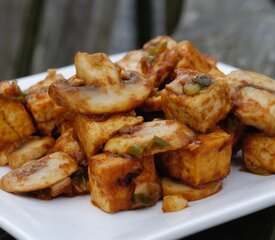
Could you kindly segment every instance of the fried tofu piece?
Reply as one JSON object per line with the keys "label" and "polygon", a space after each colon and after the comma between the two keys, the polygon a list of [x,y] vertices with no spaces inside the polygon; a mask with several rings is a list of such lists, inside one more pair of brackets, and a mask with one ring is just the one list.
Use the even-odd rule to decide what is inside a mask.
{"label": "fried tofu piece", "polygon": [[124,154],[129,154],[136,157],[148,156],[157,153],[173,150],[187,146],[195,138],[195,134],[189,128],[175,120],[155,120],[153,121],[144,123],[134,127],[128,130],[121,135],[110,139],[106,144],[104,148],[104,151],[115,153]]}
{"label": "fried tofu piece", "polygon": [[169,84],[165,86],[165,89],[161,91],[162,107],[167,119],[177,119],[193,129],[203,133],[213,130],[218,122],[226,117],[226,116],[233,106],[229,96],[229,87],[226,81],[222,78],[216,78],[212,76],[202,74],[196,71],[190,70],[183,70],[177,72],[178,75],[176,79]]}
{"label": "fried tofu piece", "polygon": [[230,87],[230,95],[233,100],[235,113],[236,117],[240,119],[243,124],[255,127],[261,130],[267,135],[271,136],[275,136],[275,93],[275,81],[269,77],[253,72],[244,71],[238,70],[240,71],[234,71],[228,74],[226,78]]}
{"label": "fried tofu piece", "polygon": [[127,210],[151,206],[155,205],[158,200],[161,196],[161,189],[159,180],[155,168],[153,156],[148,157],[141,159],[132,158],[130,155],[120,155],[108,153],[103,153],[92,157],[89,161],[89,175],[92,203],[101,209],[106,212],[112,213],[123,210]]}
{"label": "fried tofu piece", "polygon": [[103,116],[96,118],[97,117],[92,117],[81,115],[77,115],[74,121],[74,131],[81,146],[87,157],[88,158],[96,154],[99,149],[110,139],[112,135],[116,133],[121,129],[127,127],[133,126],[139,124],[143,122],[143,118],[139,117],[131,116],[131,112],[126,114],[117,114],[109,116]]}
{"label": "fried tofu piece", "polygon": [[7,155],[9,166],[11,169],[15,169],[20,167],[26,163],[30,161],[39,159],[45,155],[47,154],[47,153],[53,145],[55,141],[53,138],[49,137],[29,137],[19,142],[15,143],[13,148]]}
{"label": "fried tofu piece", "polygon": [[180,180],[196,188],[202,185],[217,181],[219,181],[229,175],[232,150],[231,136],[225,132],[219,129],[218,129],[213,132],[208,134],[202,134],[198,135],[198,145],[189,149],[181,149],[164,153],[160,157],[162,168],[167,175]]}
{"label": "fried tofu piece", "polygon": [[0,145],[6,144],[21,140],[33,134],[36,130],[33,124],[30,116],[21,102],[14,100],[2,98],[0,97],[0,137],[1,135],[0,141]]}
{"label": "fried tofu piece", "polygon": [[0,179],[0,188],[7,192],[18,193],[22,193],[35,191],[47,188],[61,181],[69,176],[76,171],[78,167],[74,160],[68,155],[64,153],[60,152],[56,152],[45,156],[40,159],[24,165],[17,169],[13,170],[5,175]]}
{"label": "fried tofu piece", "polygon": [[85,161],[85,155],[83,151],[80,147],[78,143],[75,139],[73,135],[73,129],[71,128],[63,133],[56,141],[53,147],[50,151],[51,152],[63,152],[69,155],[79,164],[84,162]]}
{"label": "fried tofu piece", "polygon": [[73,119],[75,113],[69,112],[66,108],[59,106],[52,100],[48,94],[48,89],[50,84],[59,79],[63,79],[63,75],[51,73],[46,77],[46,79],[38,83],[27,90],[27,97],[26,105],[28,109],[31,113],[40,133],[43,135],[52,135],[54,130],[65,120],[69,119]]}
{"label": "fried tofu piece", "polygon": [[174,195],[180,195],[189,201],[194,201],[205,198],[212,195],[216,193],[222,189],[222,183],[221,181],[213,182],[204,186],[199,188],[195,188],[185,184],[182,182],[178,182],[167,177],[165,177],[161,179],[161,183],[163,194],[163,196]]}
{"label": "fried tofu piece", "polygon": [[141,162],[129,156],[121,156],[108,153],[104,153],[102,154],[96,155],[89,159],[89,176],[91,195],[91,200],[93,204],[101,209],[106,212],[111,213],[117,212],[123,210],[127,210],[131,208],[132,204],[132,195],[134,191],[135,187],[133,180],[141,174],[142,170],[142,166]]}
{"label": "fried tofu piece", "polygon": [[174,212],[179,211],[187,207],[188,207],[188,201],[181,195],[166,195],[168,196],[164,196],[162,203],[162,208],[163,212]]}
{"label": "fried tofu piece", "polygon": [[243,140],[242,150],[244,162],[248,170],[254,173],[262,175],[267,175],[271,173],[275,173],[275,137],[270,137],[260,133],[250,134],[244,137]]}
{"label": "fried tofu piece", "polygon": [[199,50],[194,47],[189,41],[181,41],[178,45],[179,56],[179,60],[175,68],[175,70],[180,69],[189,69],[196,70],[202,73],[207,74],[211,74],[217,76],[225,76],[216,66],[216,62],[212,57],[208,57],[199,52]]}
{"label": "fried tofu piece", "polygon": [[139,176],[133,180],[135,184],[135,189],[132,195],[132,204],[131,209],[141,208],[146,207],[154,206],[156,203],[160,198],[162,196],[161,191],[160,181],[155,168],[154,158],[153,156],[149,156],[147,157],[143,157],[141,161],[142,166],[143,170]]}

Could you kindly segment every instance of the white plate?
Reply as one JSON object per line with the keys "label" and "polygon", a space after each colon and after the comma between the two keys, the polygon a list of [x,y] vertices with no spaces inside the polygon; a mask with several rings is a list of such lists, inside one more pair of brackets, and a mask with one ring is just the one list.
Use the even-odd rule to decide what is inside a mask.
{"label": "white plate", "polygon": [[[68,240],[83,239],[116,239],[120,240],[127,239],[173,239],[183,237],[205,229],[248,214],[275,204],[275,176],[259,176],[244,172],[239,171],[240,166],[233,164],[231,170],[231,175],[224,180],[223,189],[218,193],[208,198],[190,203],[190,207],[180,212],[163,214],[161,208],[161,201],[155,207],[139,210],[122,212],[114,214],[107,214],[90,204],[90,196],[83,196],[72,198],[59,198],[48,201],[44,201],[27,197],[9,194],[0,190],[0,226],[15,237],[20,239],[35,240],[57,240],[64,239]],[[20,80],[19,85],[24,89],[44,78],[45,73],[26,77]],[[74,74],[74,68],[70,66],[61,69],[58,71],[68,77]],[[227,73],[235,68],[223,64],[219,64],[220,69]],[[0,177],[8,171],[7,166],[0,168]],[[122,55],[114,55],[112,60],[117,60]]]}

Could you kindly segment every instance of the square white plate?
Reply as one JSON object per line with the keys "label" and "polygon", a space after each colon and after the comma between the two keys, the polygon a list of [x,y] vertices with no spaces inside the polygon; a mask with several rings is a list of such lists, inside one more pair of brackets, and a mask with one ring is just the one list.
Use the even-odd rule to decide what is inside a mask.
{"label": "square white plate", "polygon": [[[231,169],[231,173],[223,182],[223,189],[218,193],[208,198],[190,203],[189,207],[182,211],[174,213],[162,213],[160,201],[156,206],[150,208],[132,211],[121,212],[114,214],[107,214],[90,204],[90,196],[81,196],[73,198],[59,198],[48,201],[44,201],[23,196],[17,196],[0,190],[0,227],[19,239],[34,240],[58,240],[62,239],[71,240],[79,239],[83,240],[98,239],[115,239],[119,240],[138,239],[173,239],[183,237],[205,229],[248,214],[275,204],[275,176],[261,176],[239,171],[240,167],[237,163],[233,163]],[[43,79],[47,74],[43,73],[20,79],[19,84],[23,90]],[[71,77],[74,73],[74,67],[70,66],[58,70],[66,76],[64,77]],[[236,69],[224,64],[219,64],[219,68],[226,73]],[[8,171],[8,167],[0,167],[0,176],[4,175]],[[123,55],[115,55],[111,57],[114,61],[118,59]]]}

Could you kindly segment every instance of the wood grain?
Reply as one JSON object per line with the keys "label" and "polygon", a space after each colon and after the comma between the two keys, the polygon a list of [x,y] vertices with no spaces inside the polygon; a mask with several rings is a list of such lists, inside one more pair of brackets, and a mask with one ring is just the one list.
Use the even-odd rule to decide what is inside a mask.
{"label": "wood grain", "polygon": [[177,40],[188,39],[193,42],[198,48],[204,52],[215,56],[218,60],[241,68],[260,72],[275,78],[275,6],[274,2],[267,0],[246,0],[242,1],[236,0],[227,1],[211,0],[191,0],[186,2],[185,10],[181,20],[181,22],[174,35]]}

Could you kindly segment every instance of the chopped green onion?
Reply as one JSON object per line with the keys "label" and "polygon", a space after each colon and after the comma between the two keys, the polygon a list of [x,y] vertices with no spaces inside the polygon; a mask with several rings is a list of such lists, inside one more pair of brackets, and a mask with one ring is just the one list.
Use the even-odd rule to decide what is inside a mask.
{"label": "chopped green onion", "polygon": [[137,144],[135,144],[131,145],[128,149],[128,154],[130,154],[132,156],[139,158],[141,158],[143,153],[144,149],[143,147]]}
{"label": "chopped green onion", "polygon": [[250,165],[246,165],[246,168],[251,172],[255,174],[260,175],[267,176],[272,174],[267,171],[258,167],[257,167]]}
{"label": "chopped green onion", "polygon": [[171,145],[168,143],[168,142],[157,136],[154,136],[153,139],[153,143],[158,146],[163,147],[167,147]]}
{"label": "chopped green onion", "polygon": [[183,90],[184,94],[189,95],[187,96],[191,96],[197,94],[201,89],[201,85],[198,83],[188,83],[184,85]]}
{"label": "chopped green onion", "polygon": [[193,81],[207,87],[211,85],[212,83],[212,82],[211,78],[205,75],[201,76],[197,76]]}
{"label": "chopped green onion", "polygon": [[132,200],[134,204],[150,204],[152,201],[151,197],[149,195],[141,193],[136,194],[135,192],[132,196]]}

